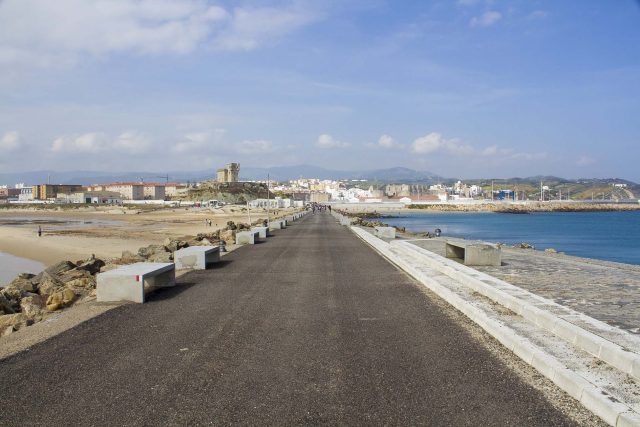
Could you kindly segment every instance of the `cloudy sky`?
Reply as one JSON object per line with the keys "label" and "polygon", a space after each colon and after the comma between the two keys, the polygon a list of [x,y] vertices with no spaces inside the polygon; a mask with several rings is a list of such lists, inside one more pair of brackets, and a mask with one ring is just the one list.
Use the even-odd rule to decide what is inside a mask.
{"label": "cloudy sky", "polygon": [[232,160],[247,166],[310,164],[339,169],[365,169],[402,166],[458,177],[502,177],[553,174],[568,177],[619,177],[640,181],[640,4],[633,0],[451,0],[249,1],[174,0],[0,0],[0,172],[47,169],[60,170],[157,171],[213,168]]}

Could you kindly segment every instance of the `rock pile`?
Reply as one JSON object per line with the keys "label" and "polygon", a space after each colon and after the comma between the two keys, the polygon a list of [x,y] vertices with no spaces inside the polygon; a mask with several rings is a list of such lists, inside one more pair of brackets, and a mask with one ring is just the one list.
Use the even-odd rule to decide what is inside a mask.
{"label": "rock pile", "polygon": [[95,288],[96,284],[95,276],[105,264],[103,260],[93,257],[77,262],[63,261],[49,267],[37,275],[25,273],[20,274],[7,286],[0,290],[0,334],[5,335],[43,319],[47,312],[51,312],[70,305],[79,298],[90,295]]}
{"label": "rock pile", "polygon": [[219,240],[221,232],[206,234],[198,234],[195,238],[175,239],[167,238],[162,245],[151,245],[139,248],[137,252],[123,251],[121,257],[103,261],[92,256],[88,259],[75,262],[63,261],[49,267],[37,275],[25,273],[20,274],[7,286],[0,289],[0,336],[11,333],[42,320],[49,313],[71,305],[77,300],[93,294],[96,287],[96,274],[116,268],[120,266],[140,262],[173,262],[173,252],[190,246],[205,245],[213,245],[212,240]]}

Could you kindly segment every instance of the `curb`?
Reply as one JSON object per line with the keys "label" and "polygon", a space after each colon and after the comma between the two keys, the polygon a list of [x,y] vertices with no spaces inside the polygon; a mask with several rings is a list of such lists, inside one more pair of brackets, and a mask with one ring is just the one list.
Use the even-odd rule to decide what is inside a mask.
{"label": "curb", "polygon": [[[458,280],[478,292],[511,310],[540,327],[571,343],[625,373],[640,380],[640,355],[626,349],[620,345],[576,325],[568,321],[518,298],[479,279],[482,278],[504,288],[517,290],[519,294],[531,297],[549,306],[559,307],[573,316],[584,317],[585,315],[577,312],[501,280],[445,259],[424,249],[403,241],[397,241],[391,245],[421,256],[422,260],[430,267],[454,279]],[[608,325],[589,317],[590,322],[602,329],[613,329]],[[465,274],[467,271],[474,275]]]}
{"label": "curb", "polygon": [[404,260],[391,251],[391,245],[356,227],[350,227],[351,231],[362,240],[374,248],[383,256],[416,279],[480,326],[507,348],[528,364],[533,367],[589,410],[611,425],[616,427],[629,426],[640,426],[640,415],[602,389],[594,385],[562,364],[554,357],[541,350],[527,339],[519,335],[507,326],[489,317],[483,312],[431,278],[417,270]]}

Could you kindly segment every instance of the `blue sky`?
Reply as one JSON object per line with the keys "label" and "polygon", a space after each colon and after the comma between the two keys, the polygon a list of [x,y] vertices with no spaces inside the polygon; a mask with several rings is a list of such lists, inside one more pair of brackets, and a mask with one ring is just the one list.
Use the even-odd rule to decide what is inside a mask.
{"label": "blue sky", "polygon": [[640,181],[640,4],[634,0],[516,1],[487,0],[433,1],[335,1],[77,0],[0,0],[0,171],[37,170],[202,170],[237,160],[247,167],[309,164],[338,169],[365,169],[404,166],[454,177],[506,177],[551,174],[569,177],[620,177]]}

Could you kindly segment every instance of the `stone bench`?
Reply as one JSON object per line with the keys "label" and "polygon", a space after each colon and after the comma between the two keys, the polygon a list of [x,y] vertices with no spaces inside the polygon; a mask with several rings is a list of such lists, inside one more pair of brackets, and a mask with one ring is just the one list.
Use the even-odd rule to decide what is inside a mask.
{"label": "stone bench", "polygon": [[352,220],[348,217],[346,216],[342,216],[340,219],[340,224],[344,226],[350,226],[352,222]]}
{"label": "stone bench", "polygon": [[255,244],[259,239],[259,232],[252,230],[250,231],[242,231],[236,233],[236,245],[251,244]]}
{"label": "stone bench", "polygon": [[395,239],[396,235],[396,229],[393,227],[383,227],[377,226],[376,225],[374,234],[378,237],[381,238],[391,239]]}
{"label": "stone bench", "polygon": [[171,263],[149,263],[141,262],[139,263],[123,266],[97,275],[97,301],[101,302],[120,301],[130,301],[139,303],[143,303],[145,299],[145,293],[157,287],[170,287],[175,286],[175,264]]}
{"label": "stone bench", "polygon": [[191,247],[184,248],[174,252],[174,261],[177,269],[188,269],[186,268],[202,270],[206,269],[208,265],[218,262],[220,259],[220,250],[219,246],[189,246]]}
{"label": "stone bench", "polygon": [[253,231],[258,231],[259,235],[260,238],[265,239],[270,235],[269,232],[269,227],[265,226],[257,226],[250,229]]}
{"label": "stone bench", "polygon": [[282,220],[276,220],[269,222],[269,229],[271,230],[282,229],[286,228],[286,223]]}
{"label": "stone bench", "polygon": [[493,244],[482,242],[472,242],[446,241],[445,252],[447,258],[463,259],[464,264],[470,266],[501,266],[501,249]]}

